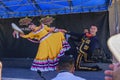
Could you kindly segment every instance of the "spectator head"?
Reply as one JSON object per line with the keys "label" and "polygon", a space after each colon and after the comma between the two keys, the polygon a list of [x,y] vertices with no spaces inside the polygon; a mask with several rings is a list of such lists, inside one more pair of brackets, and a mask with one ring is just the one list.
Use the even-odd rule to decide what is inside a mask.
{"label": "spectator head", "polygon": [[57,70],[60,71],[65,70],[70,72],[73,73],[75,69],[74,66],[74,58],[70,56],[64,56],[60,57],[57,67]]}

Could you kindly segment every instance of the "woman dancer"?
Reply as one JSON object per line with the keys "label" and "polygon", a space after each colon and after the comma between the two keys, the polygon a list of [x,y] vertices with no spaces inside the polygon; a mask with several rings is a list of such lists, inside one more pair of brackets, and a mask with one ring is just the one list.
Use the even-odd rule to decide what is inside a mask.
{"label": "woman dancer", "polygon": [[[37,53],[32,65],[31,70],[36,71],[40,70],[41,71],[52,71],[56,69],[56,66],[58,62],[59,58],[60,57],[65,54],[63,53],[70,48],[69,44],[67,43],[65,39],[64,34],[67,31],[63,29],[57,29],[53,27],[53,28],[48,27],[47,25],[50,25],[53,21],[54,19],[51,17],[45,17],[40,20],[41,24],[37,27],[36,26],[32,21],[30,18],[26,18],[22,19],[19,21],[20,25],[27,25],[29,29],[33,30],[28,34],[27,35],[20,33],[20,35],[22,38],[26,38],[31,41],[35,43],[39,43],[39,45]],[[13,33],[13,36],[15,36],[16,32],[15,30]]]}

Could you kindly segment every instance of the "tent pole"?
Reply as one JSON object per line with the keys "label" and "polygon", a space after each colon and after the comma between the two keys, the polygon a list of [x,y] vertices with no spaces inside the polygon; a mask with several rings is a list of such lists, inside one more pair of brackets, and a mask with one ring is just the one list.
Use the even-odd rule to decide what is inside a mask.
{"label": "tent pole", "polygon": [[118,34],[120,29],[119,27],[119,23],[118,10],[118,5],[117,0],[114,0],[114,6],[115,18],[115,30],[116,34]]}

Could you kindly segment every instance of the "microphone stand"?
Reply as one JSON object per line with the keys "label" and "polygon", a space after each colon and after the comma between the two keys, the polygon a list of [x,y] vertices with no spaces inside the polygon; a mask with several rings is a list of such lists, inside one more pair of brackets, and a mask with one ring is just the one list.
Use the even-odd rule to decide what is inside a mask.
{"label": "microphone stand", "polygon": [[40,70],[37,70],[37,72],[42,79],[45,80],[47,79],[42,75]]}

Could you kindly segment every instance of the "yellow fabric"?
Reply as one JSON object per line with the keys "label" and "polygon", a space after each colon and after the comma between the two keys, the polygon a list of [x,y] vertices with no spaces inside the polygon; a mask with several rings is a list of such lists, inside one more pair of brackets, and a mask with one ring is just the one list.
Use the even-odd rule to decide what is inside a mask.
{"label": "yellow fabric", "polygon": [[[36,60],[45,60],[49,58],[50,59],[55,59],[60,52],[60,51],[62,48],[62,43],[65,38],[64,39],[64,34],[62,32],[58,32],[56,33],[51,33],[51,35],[44,39],[39,45],[36,57]],[[45,26],[44,25],[44,29],[41,31],[37,33],[32,32],[27,35],[21,37],[25,38],[29,38],[34,39],[34,38],[39,40],[44,36],[47,34],[49,33],[47,32],[51,29],[49,27]]]}
{"label": "yellow fabric", "polygon": [[44,25],[45,31],[46,29],[49,33],[50,29],[47,25],[46,25]]}
{"label": "yellow fabric", "polygon": [[[39,30],[40,29],[40,27],[37,27],[35,29],[36,31],[39,30],[38,32],[31,32],[29,34],[22,36],[23,38],[37,39],[40,40],[42,37],[45,36],[46,34],[48,34],[48,31],[50,29],[49,27],[45,26],[44,29],[41,31]],[[40,31],[40,32],[39,32]]]}

